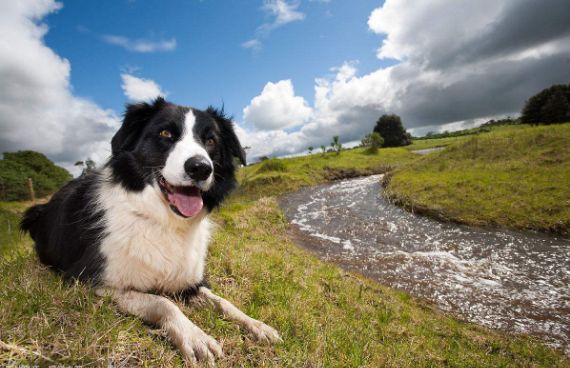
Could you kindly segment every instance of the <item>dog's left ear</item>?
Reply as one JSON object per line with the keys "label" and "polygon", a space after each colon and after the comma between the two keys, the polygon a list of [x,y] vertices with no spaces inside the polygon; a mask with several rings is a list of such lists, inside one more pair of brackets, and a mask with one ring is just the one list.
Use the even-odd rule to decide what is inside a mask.
{"label": "dog's left ear", "polygon": [[225,116],[223,109],[219,110],[211,106],[205,111],[214,118],[218,124],[222,138],[226,145],[229,147],[233,157],[235,157],[239,159],[242,165],[246,166],[246,153],[238,139],[234,129],[234,124],[231,119]]}
{"label": "dog's left ear", "polygon": [[122,151],[129,151],[133,149],[138,137],[152,117],[167,103],[162,97],[158,97],[150,104],[145,102],[127,105],[126,110],[121,128],[117,132],[111,140],[112,154],[115,155]]}

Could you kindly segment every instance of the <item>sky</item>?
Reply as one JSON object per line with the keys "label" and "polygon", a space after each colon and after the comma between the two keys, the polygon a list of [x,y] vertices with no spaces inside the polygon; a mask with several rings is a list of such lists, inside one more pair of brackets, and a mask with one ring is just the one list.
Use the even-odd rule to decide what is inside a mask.
{"label": "sky", "polygon": [[282,156],[304,152],[310,146],[328,145],[335,134],[344,142],[357,141],[372,130],[378,117],[387,112],[401,115],[405,127],[414,134],[472,127],[494,118],[518,114],[527,98],[553,84],[570,82],[570,2],[566,0],[375,0],[72,0],[21,0],[0,2],[0,152],[30,149],[42,152],[57,163],[77,173],[74,162],[90,158],[102,165],[110,154],[110,139],[120,125],[126,103],[148,101],[161,94],[174,103],[203,109],[210,105],[221,107],[234,118],[239,138],[248,149],[249,162],[263,156]]}

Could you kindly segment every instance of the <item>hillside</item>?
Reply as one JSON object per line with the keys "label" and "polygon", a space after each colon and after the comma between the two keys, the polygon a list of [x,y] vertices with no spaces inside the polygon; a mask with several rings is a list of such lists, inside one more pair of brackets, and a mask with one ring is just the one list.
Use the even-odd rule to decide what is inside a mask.
{"label": "hillside", "polygon": [[449,146],[446,150],[426,156],[394,171],[387,178],[386,195],[409,210],[430,215],[438,218],[473,225],[494,226],[564,233],[570,232],[570,124],[533,127],[525,126],[502,127],[485,134],[463,139]]}
{"label": "hillside", "polygon": [[[221,367],[250,366],[304,367],[432,367],[436,366],[475,367],[565,367],[570,363],[565,356],[546,347],[534,339],[522,336],[508,336],[457,320],[434,309],[431,305],[324,262],[294,244],[288,237],[288,224],[274,196],[300,187],[340,177],[379,172],[409,164],[421,158],[404,148],[381,149],[377,156],[366,155],[361,149],[347,150],[339,156],[328,154],[265,162],[245,168],[239,174],[243,186],[214,217],[218,227],[208,258],[208,274],[213,290],[232,301],[245,312],[272,325],[280,331],[284,344],[273,347],[258,344],[236,326],[220,318],[216,313],[200,308],[183,307],[184,312],[197,324],[223,344],[225,357],[217,363]],[[180,355],[166,339],[136,318],[119,314],[110,299],[98,299],[92,290],[78,283],[68,284],[37,263],[29,237],[19,238],[2,226],[0,239],[9,239],[8,245],[0,251],[0,300],[0,364],[90,364],[94,366],[181,366]],[[0,204],[0,225],[16,219],[28,204],[15,202]],[[436,146],[450,143],[434,141],[429,143]]]}
{"label": "hillside", "polygon": [[66,170],[56,165],[44,155],[40,153],[32,151],[20,151],[16,152],[5,152],[1,161],[0,159],[0,200],[5,201],[19,201],[29,199],[29,193],[27,185],[28,178],[32,178],[36,196],[41,197],[46,196],[54,192],[66,182],[71,179],[71,174]]}

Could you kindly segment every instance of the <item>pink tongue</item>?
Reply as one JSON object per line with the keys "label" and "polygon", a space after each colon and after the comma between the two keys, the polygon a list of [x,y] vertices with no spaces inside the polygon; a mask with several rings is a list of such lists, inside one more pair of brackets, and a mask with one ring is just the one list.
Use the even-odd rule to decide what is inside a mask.
{"label": "pink tongue", "polygon": [[192,217],[199,213],[203,206],[203,202],[198,189],[196,188],[184,188],[168,194],[168,199],[170,203],[176,207],[181,214],[187,217]]}

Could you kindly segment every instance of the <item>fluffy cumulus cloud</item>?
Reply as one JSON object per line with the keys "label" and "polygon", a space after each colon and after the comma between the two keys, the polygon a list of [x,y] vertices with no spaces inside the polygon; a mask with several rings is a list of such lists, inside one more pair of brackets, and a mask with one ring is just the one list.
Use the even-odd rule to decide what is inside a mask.
{"label": "fluffy cumulus cloud", "polygon": [[566,0],[535,1],[531,0],[480,1],[452,0],[418,1],[412,6],[404,0],[386,0],[384,4],[372,12],[368,21],[369,29],[384,38],[377,52],[378,58],[395,60],[394,65],[363,75],[358,74],[357,63],[349,62],[333,70],[334,77],[316,79],[315,84],[315,100],[310,120],[298,130],[293,132],[277,129],[271,131],[255,129],[241,132],[252,149],[251,156],[289,154],[305,150],[310,145],[328,144],[332,135],[340,135],[343,141],[358,140],[371,130],[378,117],[384,113],[395,113],[401,116],[407,128],[418,135],[429,130],[449,129],[473,126],[493,117],[517,114],[528,97],[554,83],[570,83],[570,2]]}
{"label": "fluffy cumulus cloud", "polygon": [[0,152],[28,149],[36,150],[46,154],[52,159],[68,168],[72,168],[75,161],[89,157],[101,163],[110,153],[109,139],[119,124],[119,119],[112,111],[104,110],[88,100],[74,96],[69,80],[71,66],[66,59],[60,57],[44,44],[43,38],[48,30],[46,25],[41,23],[41,19],[48,14],[59,10],[63,5],[52,0],[0,1],[0,131]]}
{"label": "fluffy cumulus cloud", "polygon": [[121,74],[122,84],[121,86],[125,95],[129,100],[134,102],[141,101],[148,101],[160,96],[166,97],[168,94],[162,91],[160,86],[154,80],[140,78],[127,73]]}
{"label": "fluffy cumulus cloud", "polygon": [[303,97],[295,96],[293,85],[290,80],[283,80],[276,83],[268,82],[259,96],[253,98],[250,103],[243,111],[245,119],[252,124],[257,130],[271,130],[291,128],[299,125],[307,121],[311,115],[312,111]]}

